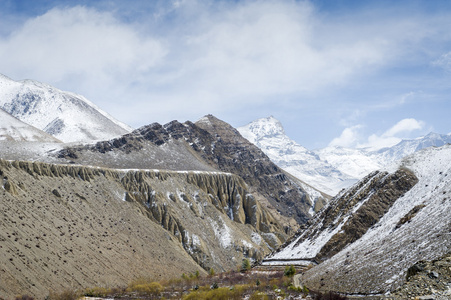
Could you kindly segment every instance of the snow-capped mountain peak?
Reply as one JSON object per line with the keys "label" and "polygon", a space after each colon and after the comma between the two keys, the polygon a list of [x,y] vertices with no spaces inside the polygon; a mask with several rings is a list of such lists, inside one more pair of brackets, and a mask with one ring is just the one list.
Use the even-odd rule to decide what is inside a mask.
{"label": "snow-capped mountain peak", "polygon": [[272,116],[265,118],[261,118],[254,121],[245,126],[239,128],[240,133],[247,139],[254,144],[262,139],[270,137],[285,136],[285,132],[283,127],[281,123],[276,119]]}
{"label": "snow-capped mountain peak", "polygon": [[357,180],[333,167],[326,161],[321,160],[318,155],[292,140],[286,135],[282,125],[278,120],[271,116],[271,117],[259,119],[245,126],[237,128],[241,135],[260,148],[273,162],[286,171],[312,186],[330,195],[334,195],[340,190],[356,181]]}
{"label": "snow-capped mountain peak", "polygon": [[15,81],[3,75],[0,78],[0,107],[20,120],[35,127],[44,131],[65,142],[87,142],[95,140],[103,140],[112,138],[130,132],[132,128],[116,120],[84,97],[73,93],[62,91],[47,84],[32,80]]}

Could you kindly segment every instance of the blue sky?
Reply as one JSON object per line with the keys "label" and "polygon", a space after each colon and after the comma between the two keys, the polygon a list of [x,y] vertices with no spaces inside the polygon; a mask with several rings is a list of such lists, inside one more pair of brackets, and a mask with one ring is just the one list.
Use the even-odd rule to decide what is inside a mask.
{"label": "blue sky", "polygon": [[209,112],[237,127],[248,123],[255,119],[272,115],[281,121],[290,137],[311,150],[331,145],[375,148],[391,145],[403,138],[413,138],[430,132],[451,133],[451,1],[211,1],[160,1],[78,0],[68,1],[46,0],[0,0],[0,72],[16,80],[35,79],[83,95],[118,119],[136,128],[154,122],[165,123],[175,119],[181,121],[196,120]]}

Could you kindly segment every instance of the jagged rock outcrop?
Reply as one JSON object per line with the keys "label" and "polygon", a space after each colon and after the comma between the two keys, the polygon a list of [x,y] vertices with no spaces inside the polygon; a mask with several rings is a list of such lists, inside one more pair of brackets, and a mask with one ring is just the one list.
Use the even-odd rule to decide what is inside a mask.
{"label": "jagged rock outcrop", "polygon": [[347,190],[341,193],[331,200],[329,204],[311,220],[293,237],[275,252],[265,261],[269,262],[281,259],[301,259],[318,263],[331,257],[364,235],[369,228],[377,223],[390,208],[396,200],[415,185],[419,181],[412,172],[406,169],[400,169],[393,173],[375,171]]}
{"label": "jagged rock outcrop", "polygon": [[[309,211],[313,205],[313,201],[305,191],[300,181],[294,178],[272,163],[262,151],[241,136],[238,131],[226,123],[213,116],[209,115],[194,123],[173,121],[163,126],[156,123],[140,128],[131,133],[110,141],[99,142],[94,145],[68,148],[58,152],[58,158],[80,164],[98,165],[117,168],[136,168],[182,170],[200,170],[229,172],[240,176],[248,185],[251,192],[258,193],[267,200],[267,205],[272,207],[284,216],[295,218],[300,223],[305,223],[311,216]],[[328,197],[319,193],[322,199],[316,199],[318,203],[327,203]],[[285,221],[287,225],[287,233],[294,229],[288,226],[289,222]]]}
{"label": "jagged rock outcrop", "polygon": [[0,298],[10,298],[18,294],[31,294],[42,298],[51,290],[98,286],[122,285],[137,277],[172,278],[181,274],[198,271],[204,272],[210,268],[220,271],[236,267],[245,256],[256,261],[272,248],[275,239],[279,245],[287,237],[282,226],[255,200],[242,179],[235,175],[217,172],[190,172],[125,170],[19,161],[0,160],[0,208],[2,215],[0,222]]}

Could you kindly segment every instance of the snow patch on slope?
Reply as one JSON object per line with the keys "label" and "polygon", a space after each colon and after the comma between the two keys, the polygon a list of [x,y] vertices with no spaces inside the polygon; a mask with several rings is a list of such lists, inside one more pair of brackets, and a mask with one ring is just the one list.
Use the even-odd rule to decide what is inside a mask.
{"label": "snow patch on slope", "polygon": [[1,109],[0,110],[0,141],[5,140],[21,141],[36,142],[61,142],[49,134],[42,131],[19,120],[8,113]]}

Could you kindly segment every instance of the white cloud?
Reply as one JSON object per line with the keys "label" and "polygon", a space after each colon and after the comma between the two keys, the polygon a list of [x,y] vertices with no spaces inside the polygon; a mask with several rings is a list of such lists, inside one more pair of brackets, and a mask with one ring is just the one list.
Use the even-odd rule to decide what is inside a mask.
{"label": "white cloud", "polygon": [[363,127],[360,125],[356,125],[351,127],[345,128],[339,137],[333,139],[329,144],[329,146],[333,146],[346,147],[351,148],[349,147],[354,147],[357,145],[359,138],[359,130]]}
{"label": "white cloud", "polygon": [[400,121],[388,130],[381,136],[385,137],[396,136],[402,134],[421,129],[425,126],[424,122],[411,118],[407,118]]}
{"label": "white cloud", "polygon": [[447,71],[451,71],[451,52],[449,52],[442,55],[436,60],[432,62],[432,65],[443,68],[443,69]]}
{"label": "white cloud", "polygon": [[361,132],[360,132],[363,127],[362,125],[357,125],[345,128],[339,137],[333,139],[329,144],[329,146],[353,147],[362,148],[366,148],[370,150],[377,150],[386,147],[393,146],[400,142],[403,138],[407,137],[409,133],[423,129],[425,125],[425,123],[412,118],[407,118],[400,121],[380,135],[372,134],[365,140]]}
{"label": "white cloud", "polygon": [[400,121],[393,126],[382,134],[380,135],[373,134],[368,137],[368,141],[360,146],[369,148],[373,150],[377,150],[386,147],[394,146],[398,143],[410,133],[416,131],[423,129],[425,125],[425,123],[412,118],[407,118]]}
{"label": "white cloud", "polygon": [[[249,112],[265,106],[265,111],[288,110],[292,120],[309,112],[300,110],[314,101],[321,112],[312,112],[321,116],[325,107],[332,111],[349,111],[356,107],[356,113],[341,122],[349,127],[361,121],[365,111],[364,103],[370,103],[369,97],[360,94],[353,99],[333,101],[334,92],[345,87],[367,86],[359,80],[369,74],[379,90],[385,90],[387,82],[380,82],[379,69],[398,67],[398,59],[418,59],[417,53],[411,51],[424,39],[448,38],[446,30],[439,31],[435,28],[448,28],[449,18],[427,22],[415,15],[390,15],[384,10],[359,11],[346,15],[324,14],[308,1],[188,1],[163,1],[154,10],[139,13],[139,23],[135,22],[133,8],[127,4],[128,10],[125,16],[118,12],[82,7],[53,9],[41,16],[29,19],[7,35],[0,35],[0,72],[15,79],[31,78],[82,94],[118,118],[135,127],[156,121],[165,122],[173,119],[194,120],[207,113],[219,114],[233,124],[237,115],[247,117]],[[126,6],[121,2],[111,1],[109,7]],[[340,143],[350,143],[351,138],[344,136]],[[406,102],[407,95],[398,102]]]}
{"label": "white cloud", "polygon": [[64,85],[70,81],[76,80],[78,87],[85,85],[90,88],[107,89],[114,85],[121,84],[121,80],[147,72],[159,63],[165,55],[166,51],[160,41],[140,36],[133,28],[117,21],[111,14],[82,7],[75,7],[67,9],[53,9],[41,16],[29,20],[20,28],[15,31],[7,38],[0,41],[0,57],[7,57],[0,64],[2,71],[13,78],[22,79],[25,73],[27,78]]}
{"label": "white cloud", "polygon": [[[267,103],[285,95],[297,95],[295,99],[302,99],[301,95],[316,93],[327,87],[343,84],[367,67],[386,63],[390,48],[378,38],[368,38],[363,33],[344,42],[328,41],[325,31],[334,27],[319,20],[315,9],[309,2],[273,1],[249,1],[234,3],[223,2],[219,7],[200,1],[181,1],[169,5],[166,11],[162,10],[150,24],[132,24],[121,21],[111,13],[83,7],[76,7],[65,9],[53,9],[41,16],[29,20],[8,37],[0,40],[0,57],[9,57],[0,61],[0,71],[15,79],[30,78],[42,81],[83,94],[99,105],[111,111],[120,111],[126,122],[155,118],[155,111],[168,111],[167,116],[185,115],[188,119],[202,107],[210,112],[243,109],[253,104]],[[124,108],[124,104],[129,102],[131,97],[136,105],[150,110],[139,113]],[[141,120],[142,125],[152,121]],[[172,18],[169,23],[165,18]]]}

